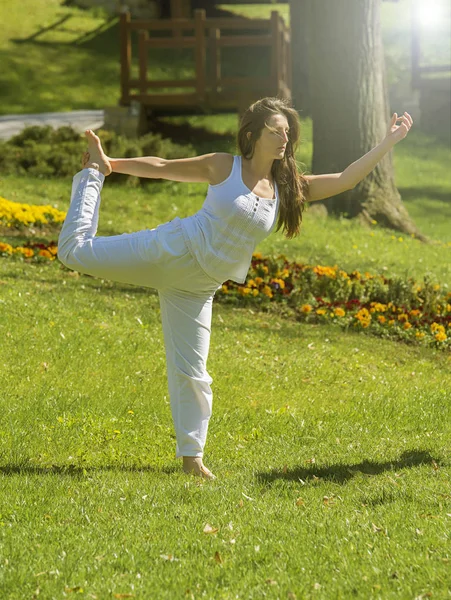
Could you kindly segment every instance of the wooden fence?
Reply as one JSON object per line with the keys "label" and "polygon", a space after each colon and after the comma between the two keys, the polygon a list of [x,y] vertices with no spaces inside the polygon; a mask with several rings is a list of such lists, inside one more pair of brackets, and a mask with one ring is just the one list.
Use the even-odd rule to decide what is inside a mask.
{"label": "wooden fence", "polygon": [[[263,96],[275,96],[291,98],[291,68],[290,31],[277,11],[272,11],[270,19],[247,19],[239,17],[206,18],[205,9],[194,10],[194,19],[178,18],[172,19],[132,20],[129,11],[120,15],[121,59],[121,105],[128,106],[134,101],[146,106],[164,110],[178,108],[240,109],[241,105]],[[265,77],[248,76],[242,77],[223,77],[221,70],[221,48],[245,48],[254,47],[270,47],[269,75]],[[195,61],[195,77],[191,79],[173,79],[151,80],[149,76],[149,59],[152,49],[194,49]],[[137,53],[138,65],[138,78],[132,78],[132,48],[131,37],[134,30],[138,35]],[[158,93],[157,88],[195,88],[181,93]],[[255,34],[241,33],[245,30],[256,30]],[[210,66],[207,72],[207,52]],[[169,32],[164,37],[161,32]]]}

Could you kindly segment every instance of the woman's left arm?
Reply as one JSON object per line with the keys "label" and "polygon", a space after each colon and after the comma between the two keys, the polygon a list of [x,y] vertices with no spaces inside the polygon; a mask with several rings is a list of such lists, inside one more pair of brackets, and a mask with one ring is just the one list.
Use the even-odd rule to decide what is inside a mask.
{"label": "woman's left arm", "polygon": [[[305,176],[309,184],[309,194],[307,200],[312,201],[319,200],[334,196],[345,191],[352,189],[370,173],[381,159],[388,153],[395,144],[405,138],[413,123],[412,117],[406,112],[399,118],[395,112],[389,126],[387,134],[383,141],[362,157],[350,165],[341,173]],[[397,121],[402,121],[400,125],[396,125]]]}

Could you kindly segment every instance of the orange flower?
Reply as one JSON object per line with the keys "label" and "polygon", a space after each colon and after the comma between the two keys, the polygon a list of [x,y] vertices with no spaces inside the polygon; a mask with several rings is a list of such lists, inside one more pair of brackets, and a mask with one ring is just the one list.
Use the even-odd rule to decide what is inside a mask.
{"label": "orange flower", "polygon": [[14,249],[14,253],[21,254],[27,258],[33,257],[34,255],[34,251],[30,248],[21,247],[17,247]]}
{"label": "orange flower", "polygon": [[405,322],[403,326],[403,329],[407,330],[411,328],[412,326],[412,324],[408,322]]}
{"label": "orange flower", "polygon": [[301,306],[301,311],[305,313],[310,313],[312,310],[312,306],[309,304],[305,304]]}

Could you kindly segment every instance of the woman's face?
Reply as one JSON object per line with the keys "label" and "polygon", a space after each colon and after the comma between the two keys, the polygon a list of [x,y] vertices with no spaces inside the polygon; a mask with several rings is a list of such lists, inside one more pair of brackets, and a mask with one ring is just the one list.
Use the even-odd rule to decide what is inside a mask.
{"label": "woman's face", "polygon": [[282,159],[285,153],[285,149],[289,138],[289,125],[286,117],[282,114],[276,114],[271,116],[267,122],[267,126],[262,129],[261,134],[256,143],[256,150],[275,159]]}

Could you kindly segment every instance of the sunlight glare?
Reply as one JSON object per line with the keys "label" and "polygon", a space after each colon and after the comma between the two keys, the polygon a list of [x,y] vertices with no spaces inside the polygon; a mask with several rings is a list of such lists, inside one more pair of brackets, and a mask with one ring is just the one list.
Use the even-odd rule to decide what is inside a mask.
{"label": "sunlight glare", "polygon": [[440,22],[444,16],[443,12],[443,8],[436,2],[430,1],[432,2],[423,2],[417,6],[417,18],[420,25],[429,28],[433,28],[437,26]]}

